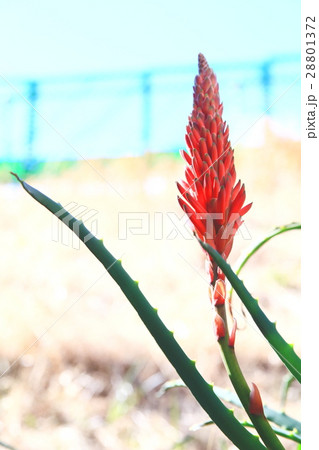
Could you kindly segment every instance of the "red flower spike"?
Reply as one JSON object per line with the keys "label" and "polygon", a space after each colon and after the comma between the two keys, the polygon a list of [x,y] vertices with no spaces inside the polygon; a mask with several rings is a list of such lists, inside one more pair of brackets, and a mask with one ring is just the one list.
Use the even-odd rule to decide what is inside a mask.
{"label": "red flower spike", "polygon": [[224,321],[221,316],[217,313],[215,315],[214,322],[214,326],[215,334],[217,338],[217,340],[219,340],[224,337],[225,337],[225,325]]}
{"label": "red flower spike", "polygon": [[237,321],[234,317],[234,320],[233,325],[231,333],[229,337],[228,346],[232,348],[234,348],[236,332],[237,328]]}
{"label": "red flower spike", "polygon": [[[222,120],[223,107],[219,97],[219,87],[214,73],[203,55],[199,53],[198,60],[199,73],[195,78],[193,93],[193,110],[189,118],[189,122],[186,128],[186,142],[189,152],[182,151],[181,153],[186,162],[185,176],[187,183],[178,186],[180,192],[183,199],[180,203],[185,212],[193,212],[191,219],[196,235],[217,250],[225,260],[228,256],[232,247],[234,235],[242,222],[243,215],[247,213],[252,204],[244,205],[246,196],[244,186],[240,180],[236,183],[236,174],[233,153],[229,140],[229,132],[227,124]],[[214,286],[218,279],[224,279],[224,274],[220,271],[212,258],[207,255],[210,283]]]}
{"label": "red flower spike", "polygon": [[226,294],[226,287],[225,283],[222,279],[218,279],[214,287],[213,296],[214,305],[217,306],[223,305],[225,304]]}
{"label": "red flower spike", "polygon": [[249,406],[249,412],[254,415],[260,416],[264,414],[263,406],[261,398],[259,391],[257,387],[253,382],[252,385],[252,389],[250,393]]}

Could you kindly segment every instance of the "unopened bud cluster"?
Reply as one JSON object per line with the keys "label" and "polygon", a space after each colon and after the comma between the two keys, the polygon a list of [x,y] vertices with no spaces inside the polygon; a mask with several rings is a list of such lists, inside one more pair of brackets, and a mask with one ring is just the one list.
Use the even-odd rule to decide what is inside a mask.
{"label": "unopened bud cluster", "polygon": [[[216,337],[218,341],[222,338],[224,338],[226,334],[226,325],[223,319],[219,313],[219,308],[224,306],[226,301],[226,287],[225,283],[222,279],[218,279],[215,284],[214,288],[210,287],[210,299],[212,304],[215,308],[214,327]],[[229,347],[234,347],[236,331],[237,329],[237,322],[235,318],[234,321],[231,333],[228,339],[228,343]]]}

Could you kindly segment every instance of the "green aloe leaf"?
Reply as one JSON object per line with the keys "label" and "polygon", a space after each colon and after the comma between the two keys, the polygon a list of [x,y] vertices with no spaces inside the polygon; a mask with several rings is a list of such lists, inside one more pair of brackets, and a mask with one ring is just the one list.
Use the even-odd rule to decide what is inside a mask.
{"label": "green aloe leaf", "polygon": [[289,389],[291,385],[295,379],[291,373],[287,373],[284,377],[282,381],[281,390],[280,401],[282,410],[284,411],[286,404],[288,393]]}
{"label": "green aloe leaf", "polygon": [[[264,413],[267,419],[272,422],[288,431],[289,431],[301,434],[301,423],[295,419],[285,414],[285,413],[274,410],[265,405],[264,406]],[[221,400],[226,401],[237,407],[243,408],[243,407],[238,397],[234,392],[215,386],[214,387],[214,392]],[[172,380],[165,383],[163,385],[159,391],[158,395],[162,395],[168,390],[179,387],[186,387],[185,383],[180,379],[178,380]]]}
{"label": "green aloe leaf", "polygon": [[[249,260],[258,250],[270,240],[275,237],[279,235],[288,231],[297,230],[301,230],[301,224],[296,222],[289,223],[290,224],[278,227],[276,227],[273,231],[260,241],[252,246],[252,247],[236,264],[237,269],[235,269],[235,273],[238,275]],[[229,294],[229,298],[231,299],[233,291],[232,287]]]}
{"label": "green aloe leaf", "polygon": [[8,444],[3,442],[4,441],[0,441],[0,446],[5,448],[9,450],[16,450],[14,447]]}
{"label": "green aloe leaf", "polygon": [[[288,431],[282,428],[272,427],[275,433],[279,436],[284,437],[298,443],[301,443],[301,434],[296,431],[298,430]],[[250,423],[245,421],[241,421],[241,424],[247,427],[251,427],[254,428],[254,425]]]}
{"label": "green aloe leaf", "polygon": [[252,296],[230,266],[215,249],[206,243],[197,238],[197,239],[202,247],[214,260],[221,269],[240,298],[250,314],[259,329],[282,361],[298,381],[301,382],[301,360],[295,352],[292,345],[287,343],[276,329],[276,323],[271,322],[259,306],[258,301],[254,298]]}
{"label": "green aloe leaf", "polygon": [[160,318],[156,309],[152,307],[139,288],[138,283],[131,278],[122,266],[121,261],[117,260],[105,247],[102,241],[98,239],[84,226],[83,222],[78,220],[59,204],[21,180],[17,175],[13,174],[21,184],[28,194],[55,215],[73,231],[92,253],[102,264],[124,293],[159,346],[192,393],[198,402],[220,429],[240,450],[257,450],[266,448],[260,441],[258,437],[253,435],[246,430],[235,417],[233,413],[225,406],[214,392],[212,386],[206,382],[197,369],[194,361],[190,360],[175,339],[173,333],[169,331]]}
{"label": "green aloe leaf", "polygon": [[[301,437],[300,433],[297,432],[297,430],[292,431],[288,431],[284,429],[275,427],[272,427],[272,428],[276,435],[286,438],[295,442],[300,443],[301,441]],[[192,431],[196,431],[204,427],[211,425],[215,424],[214,423],[213,421],[207,421],[202,423],[194,425],[191,428]],[[254,426],[251,422],[244,421],[239,422],[244,426],[252,428],[254,428]]]}

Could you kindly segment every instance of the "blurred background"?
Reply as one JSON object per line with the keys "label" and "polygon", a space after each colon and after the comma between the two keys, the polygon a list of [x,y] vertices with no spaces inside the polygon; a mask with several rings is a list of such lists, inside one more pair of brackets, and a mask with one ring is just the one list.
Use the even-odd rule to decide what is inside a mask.
{"label": "blurred background", "polygon": [[[203,254],[181,223],[182,215],[177,203],[175,181],[183,176],[184,164],[177,151],[184,147],[185,126],[192,107],[192,84],[197,71],[197,53],[202,52],[216,73],[235,156],[237,175],[246,185],[247,200],[254,203],[237,238],[230,259],[231,264],[274,227],[300,219],[300,4],[296,1],[254,3],[203,1],[199,4],[188,1],[129,1],[53,2],[0,1],[0,33],[3,44],[0,50],[0,146],[1,246],[2,252],[0,318],[0,439],[18,449],[221,449],[233,448],[214,426],[194,432],[189,427],[208,419],[185,389],[173,390],[159,398],[160,385],[177,376],[115,284],[85,248],[13,182],[10,169],[78,215],[101,238],[134,279],[140,280],[140,287],[190,357],[196,360],[200,373],[220,387],[231,388],[214,338]],[[284,336],[299,352],[299,233],[294,230],[276,238],[257,253],[241,274],[246,284]],[[286,371],[242,310],[236,297],[233,308],[241,327],[237,342],[237,353],[248,381],[257,383],[267,406],[280,409],[280,390]],[[293,383],[289,391],[286,412],[299,418],[299,388]],[[297,446],[284,442],[288,450]]]}

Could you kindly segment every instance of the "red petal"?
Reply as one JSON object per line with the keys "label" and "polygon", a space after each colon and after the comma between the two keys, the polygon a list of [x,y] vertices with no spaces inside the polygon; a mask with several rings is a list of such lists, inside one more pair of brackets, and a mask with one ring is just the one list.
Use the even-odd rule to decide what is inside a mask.
{"label": "red petal", "polygon": [[187,133],[185,136],[185,140],[188,147],[188,148],[192,148],[193,146],[192,142],[189,136],[188,135]]}
{"label": "red petal", "polygon": [[[198,112],[197,118],[196,116],[196,121],[194,125],[196,124],[196,128],[197,126],[199,131],[201,128],[205,128],[205,125],[203,120],[200,114]],[[200,135],[199,136],[200,138]]]}
{"label": "red petal", "polygon": [[218,134],[217,139],[217,145],[218,157],[219,157],[223,154],[225,150],[224,149],[224,138],[222,134]]}
{"label": "red petal", "polygon": [[230,167],[233,163],[233,153],[232,151],[228,151],[223,161],[224,161],[224,165],[226,173],[228,170],[229,172]]}
{"label": "red petal", "polygon": [[225,175],[225,168],[222,160],[220,159],[218,162],[218,174],[219,180],[223,180],[222,179]]}
{"label": "red petal", "polygon": [[227,140],[228,140],[229,134],[229,129],[228,124],[227,126],[225,121],[224,123],[224,134],[223,132],[224,136],[224,139]]}
{"label": "red petal", "polygon": [[[198,144],[200,137],[201,137],[199,132],[198,131],[195,127],[195,126],[192,128],[192,132],[195,139],[196,144]],[[195,125],[197,124],[193,124]]]}
{"label": "red petal", "polygon": [[202,158],[204,158],[204,156],[208,151],[205,138],[202,137],[199,141],[199,152]]}
{"label": "red petal", "polygon": [[234,213],[235,212],[239,212],[245,200],[246,195],[245,194],[245,188],[243,184],[238,194],[234,200],[233,200],[231,205],[230,214]]}
{"label": "red petal", "polygon": [[202,161],[200,158],[196,158],[196,153],[198,156],[198,153],[196,149],[194,149],[194,156],[192,161],[192,165],[195,172],[196,177],[199,178],[202,176],[203,172],[203,166]]}
{"label": "red petal", "polygon": [[211,133],[216,135],[217,131],[217,123],[215,118],[214,118],[211,123],[210,130]]}
{"label": "red petal", "polygon": [[219,193],[221,188],[220,185],[219,181],[217,177],[214,177],[213,182],[212,197],[214,198],[218,198]]}
{"label": "red petal", "polygon": [[211,198],[212,194],[212,184],[211,177],[210,177],[208,172],[206,172],[204,176],[204,182],[203,186],[205,191],[205,195],[207,199]]}
{"label": "red petal", "polygon": [[204,223],[199,219],[196,218],[196,214],[195,212],[182,198],[178,197],[178,201],[180,205],[184,211],[188,216],[190,220],[193,224],[196,230],[204,236],[206,231]]}
{"label": "red petal", "polygon": [[207,212],[205,208],[195,199],[188,193],[185,194],[186,199],[190,205],[194,208],[196,214],[197,213],[201,213],[206,214]]}
{"label": "red petal", "polygon": [[[225,250],[227,246],[229,241],[229,237],[225,237],[225,232],[224,234],[225,227],[219,225],[219,228],[217,233],[215,236],[216,249],[217,249],[220,254],[226,253],[225,252]],[[216,218],[216,222],[217,224],[217,220]]]}
{"label": "red petal", "polygon": [[230,202],[232,187],[232,180],[230,174],[227,174],[225,181],[225,185],[226,199],[226,204],[227,206],[231,203]]}
{"label": "red petal", "polygon": [[184,194],[188,192],[188,189],[186,189],[180,184],[182,183],[176,182],[177,187],[182,196],[186,195]]}
{"label": "red petal", "polygon": [[213,134],[213,142],[211,152],[211,158],[213,163],[215,163],[218,159],[218,154],[216,142],[216,139],[214,139],[215,134],[214,136]]}
{"label": "red petal", "polygon": [[198,165],[200,168],[202,165],[202,158],[200,154],[200,153],[201,152],[196,149],[193,150],[193,155],[194,155],[193,157],[195,158]]}
{"label": "red petal", "polygon": [[216,208],[217,212],[223,214],[223,218],[222,219],[218,219],[222,224],[224,221],[225,205],[226,207],[225,201],[226,199],[225,190],[224,186],[221,186],[217,201]]}
{"label": "red petal", "polygon": [[241,187],[241,180],[239,180],[235,186],[232,191],[231,199],[234,200],[238,193]]}
{"label": "red petal", "polygon": [[225,260],[227,260],[228,257],[232,248],[233,244],[233,235],[228,241],[225,247],[222,255]]}
{"label": "red petal", "polygon": [[191,165],[191,158],[189,154],[184,150],[180,150],[180,153],[184,160],[190,165]]}
{"label": "red petal", "polygon": [[213,164],[211,159],[208,153],[207,152],[204,156],[204,159],[207,163],[209,168],[210,167],[213,165]]}
{"label": "red petal", "polygon": [[197,200],[203,204],[206,202],[206,198],[205,194],[204,189],[200,180],[198,178],[195,182],[195,188],[197,195]]}
{"label": "red petal", "polygon": [[204,80],[203,84],[202,82],[202,87],[205,93],[206,92],[207,92],[211,85],[211,81],[207,76]]}
{"label": "red petal", "polygon": [[247,213],[250,209],[252,205],[252,203],[250,203],[242,208],[241,209],[239,212],[240,216],[242,216]]}
{"label": "red petal", "polygon": [[195,177],[194,176],[192,169],[190,167],[186,167],[185,172],[185,176],[187,181],[190,186],[191,187],[192,187],[194,180]]}
{"label": "red petal", "polygon": [[210,148],[212,146],[213,142],[213,141],[211,133],[207,130],[206,137],[206,143],[208,148]]}

